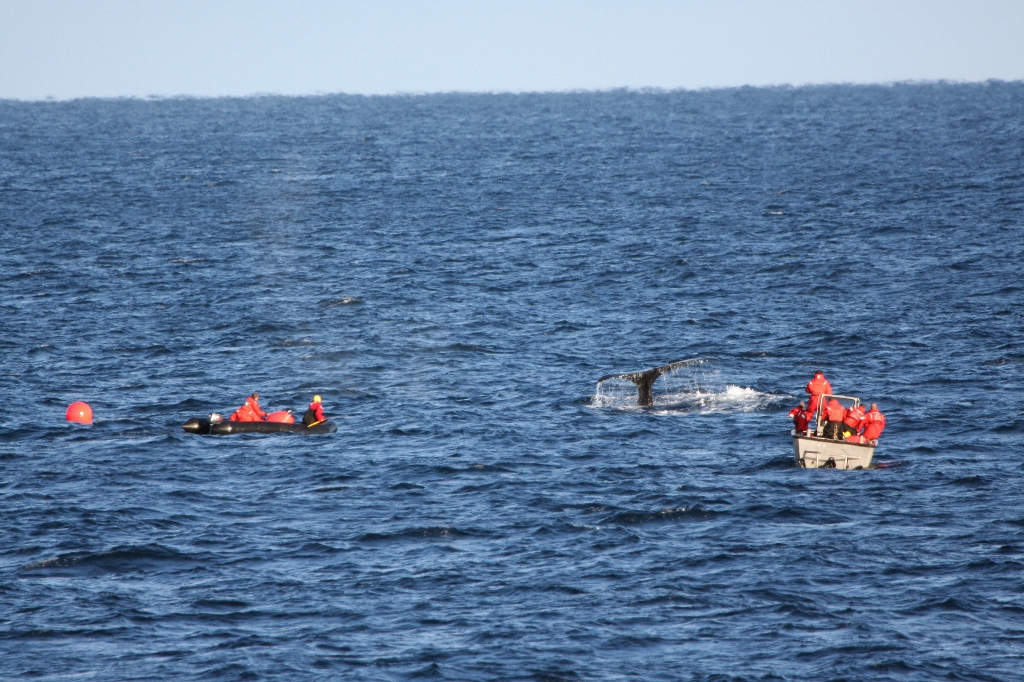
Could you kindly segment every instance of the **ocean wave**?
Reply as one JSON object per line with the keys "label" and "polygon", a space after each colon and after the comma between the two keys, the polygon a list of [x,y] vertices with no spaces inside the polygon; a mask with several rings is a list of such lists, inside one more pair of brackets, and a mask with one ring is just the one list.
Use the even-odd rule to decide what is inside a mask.
{"label": "ocean wave", "polygon": [[34,572],[43,571],[49,572],[82,571],[109,573],[151,572],[169,565],[177,566],[183,563],[190,563],[198,560],[191,555],[157,544],[149,544],[138,546],[120,546],[109,550],[91,553],[85,552],[63,554],[37,561],[24,566],[21,570]]}

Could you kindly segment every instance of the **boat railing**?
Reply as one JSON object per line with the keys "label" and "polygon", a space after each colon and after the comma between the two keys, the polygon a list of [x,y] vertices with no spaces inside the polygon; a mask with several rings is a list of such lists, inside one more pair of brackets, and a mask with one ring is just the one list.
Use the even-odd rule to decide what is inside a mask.
{"label": "boat railing", "polygon": [[862,403],[859,398],[854,396],[848,396],[836,394],[827,394],[822,396],[823,399],[835,398],[841,400],[848,400],[852,401],[854,407],[858,406]]}
{"label": "boat railing", "polygon": [[815,435],[821,437],[824,432],[825,421],[824,417],[826,404],[829,399],[846,400],[852,401],[854,407],[860,406],[861,402],[858,397],[835,394],[822,394],[814,415]]}

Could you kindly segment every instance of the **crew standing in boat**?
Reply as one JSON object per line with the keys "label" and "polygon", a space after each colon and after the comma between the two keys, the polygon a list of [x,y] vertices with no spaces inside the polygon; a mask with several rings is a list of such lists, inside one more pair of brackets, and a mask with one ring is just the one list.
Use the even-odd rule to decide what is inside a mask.
{"label": "crew standing in boat", "polygon": [[793,419],[794,428],[798,434],[805,434],[807,430],[810,417],[810,413],[805,410],[805,402],[801,401],[798,406],[794,408],[789,412],[789,416]]}
{"label": "crew standing in boat", "polygon": [[317,425],[326,420],[322,408],[321,395],[314,395],[312,401],[303,416],[302,423],[308,427]]}
{"label": "crew standing in boat", "polygon": [[846,415],[843,421],[842,435],[844,439],[848,439],[852,436],[858,435],[864,424],[865,413],[863,405],[857,404],[847,410]]}
{"label": "crew standing in boat", "polygon": [[845,426],[844,421],[847,411],[837,399],[831,398],[826,404],[824,409],[826,420],[822,437],[837,440],[843,439],[842,432]]}
{"label": "crew standing in boat", "polygon": [[266,419],[266,412],[260,409],[258,400],[259,396],[258,392],[253,392],[251,396],[247,397],[243,405],[239,408],[230,416],[229,421],[234,421],[251,422],[262,421]]}
{"label": "crew standing in boat", "polygon": [[876,403],[872,403],[870,411],[865,415],[864,422],[865,426],[863,436],[869,441],[876,441],[884,430],[885,426],[885,416],[880,412]]}
{"label": "crew standing in boat", "polygon": [[812,415],[816,413],[821,402],[823,395],[830,395],[833,389],[830,383],[825,377],[823,371],[817,370],[812,379],[807,385],[806,392],[811,396],[808,410]]}

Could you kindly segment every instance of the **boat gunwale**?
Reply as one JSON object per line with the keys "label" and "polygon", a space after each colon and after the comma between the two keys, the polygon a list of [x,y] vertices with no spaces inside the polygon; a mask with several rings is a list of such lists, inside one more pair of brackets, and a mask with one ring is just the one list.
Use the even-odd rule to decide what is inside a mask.
{"label": "boat gunwale", "polygon": [[857,443],[844,440],[839,440],[815,436],[806,436],[794,434],[791,434],[794,440],[803,440],[815,442],[821,442],[835,444],[847,445],[865,448],[875,449],[877,445],[870,443]]}

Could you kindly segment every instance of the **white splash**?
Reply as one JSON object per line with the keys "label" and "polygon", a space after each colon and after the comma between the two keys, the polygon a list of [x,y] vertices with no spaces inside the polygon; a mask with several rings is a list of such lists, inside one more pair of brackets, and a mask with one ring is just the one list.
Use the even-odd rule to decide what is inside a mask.
{"label": "white splash", "polygon": [[591,399],[590,406],[594,408],[607,408],[630,411],[649,410],[656,415],[725,413],[730,412],[747,412],[763,410],[786,400],[788,396],[763,392],[753,388],[730,384],[721,385],[716,380],[718,372],[701,372],[682,376],[678,373],[664,377],[655,383],[653,395],[654,401],[652,406],[644,408],[637,405],[637,388],[633,383],[623,379],[610,379],[598,384],[595,394]]}

